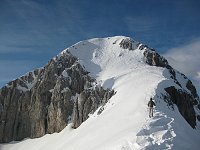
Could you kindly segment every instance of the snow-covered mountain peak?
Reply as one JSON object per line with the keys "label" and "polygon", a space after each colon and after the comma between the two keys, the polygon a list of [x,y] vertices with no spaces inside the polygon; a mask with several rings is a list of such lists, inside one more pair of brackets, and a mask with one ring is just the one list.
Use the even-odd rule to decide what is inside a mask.
{"label": "snow-covered mountain peak", "polygon": [[[136,49],[140,43],[135,41],[129,37],[121,36],[115,36],[113,37],[99,38],[95,38],[82,41],[79,42],[73,45],[61,52],[58,56],[61,55],[66,52],[70,50],[76,49],[83,50],[88,49],[88,52],[91,49],[95,49],[110,50],[106,48],[115,48],[119,49],[119,47],[123,48],[124,49]],[[127,46],[129,45],[127,44],[133,45],[132,48]]]}
{"label": "snow-covered mountain peak", "polygon": [[[59,57],[68,52],[77,57],[81,65],[85,67],[88,72],[89,70],[90,74],[94,77],[96,77],[103,76],[99,74],[101,74],[107,70],[111,69],[113,70],[112,74],[116,74],[116,76],[119,76],[129,71],[129,69],[144,65],[144,57],[143,53],[145,49],[141,49],[142,44],[139,43],[128,37],[122,36],[113,36],[115,37],[100,38],[96,38],[83,41],[77,43],[61,52],[58,56]],[[121,65],[119,64],[123,64],[123,66]]]}
{"label": "snow-covered mountain peak", "polygon": [[[0,133],[4,130],[10,134],[0,135],[0,140],[5,141],[22,137],[37,137],[50,133],[63,131],[57,134],[49,135],[33,140],[29,139],[11,145],[10,144],[0,145],[1,149],[15,150],[20,149],[42,150],[43,149],[61,150],[65,149],[82,150],[133,150],[190,149],[198,150],[200,146],[198,140],[200,137],[200,102],[195,88],[192,83],[186,76],[175,70],[169,65],[166,59],[158,54],[155,50],[128,37],[122,36],[114,36],[116,37],[96,38],[79,42],[66,49],[49,61],[47,65],[41,69],[35,77],[33,86],[31,89],[20,92],[14,88],[10,87],[5,87],[0,93],[0,111],[8,109],[8,114],[5,113],[0,121]],[[150,118],[147,104],[151,96],[155,100],[156,106],[154,113],[154,117]],[[9,111],[14,112],[13,108],[17,108],[18,112],[13,116]],[[12,132],[9,127],[5,125],[12,125],[15,130]],[[16,121],[10,121],[7,116],[10,116]],[[10,103],[11,101],[16,102],[17,107]],[[6,96],[6,93],[11,93],[13,96]],[[29,120],[24,122],[22,117]],[[29,111],[25,114],[23,111]],[[3,122],[7,122],[4,126]],[[31,128],[31,136],[30,132],[29,128]],[[71,119],[72,124],[69,124]]]}

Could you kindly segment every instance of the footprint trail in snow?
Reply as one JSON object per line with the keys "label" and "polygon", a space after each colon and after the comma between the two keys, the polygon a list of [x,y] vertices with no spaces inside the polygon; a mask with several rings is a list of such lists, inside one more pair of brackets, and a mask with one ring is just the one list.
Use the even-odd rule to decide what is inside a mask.
{"label": "footprint trail in snow", "polygon": [[136,150],[134,149],[141,150],[169,150],[173,148],[173,138],[177,137],[173,130],[172,125],[174,123],[174,119],[156,110],[154,117],[147,119],[142,128],[137,134],[136,142],[128,142],[124,145],[122,146],[121,150]]}

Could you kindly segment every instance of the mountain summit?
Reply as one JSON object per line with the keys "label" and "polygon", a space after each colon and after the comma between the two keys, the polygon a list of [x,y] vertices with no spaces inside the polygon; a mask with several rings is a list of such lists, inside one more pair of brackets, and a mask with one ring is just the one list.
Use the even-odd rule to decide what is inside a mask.
{"label": "mountain summit", "polygon": [[[199,141],[200,135],[200,101],[195,88],[191,81],[183,74],[173,68],[164,57],[160,56],[155,50],[147,46],[128,37],[122,36],[104,38],[97,38],[79,42],[63,51],[48,62],[46,66],[28,73],[10,82],[0,90],[0,142],[5,144],[0,144],[0,149],[5,150],[20,149],[43,150],[41,149],[58,150],[68,149],[73,150],[135,150],[146,149],[150,150],[173,149],[189,149],[198,150],[200,147]],[[154,112],[155,116],[149,119],[147,103],[152,96],[156,104]],[[22,142],[13,142],[9,144],[13,140]],[[23,140],[25,137],[30,139]],[[36,139],[31,138],[41,137]]]}

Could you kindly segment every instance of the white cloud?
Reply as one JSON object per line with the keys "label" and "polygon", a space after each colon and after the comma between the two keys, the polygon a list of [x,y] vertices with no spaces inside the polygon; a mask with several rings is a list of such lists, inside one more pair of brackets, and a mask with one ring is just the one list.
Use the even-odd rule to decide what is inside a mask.
{"label": "white cloud", "polygon": [[197,72],[197,74],[196,79],[200,80],[200,72]]}
{"label": "white cloud", "polygon": [[180,47],[169,49],[164,55],[167,59],[171,66],[183,73],[191,79],[197,88],[200,94],[200,39],[196,39],[196,40],[189,43]]}

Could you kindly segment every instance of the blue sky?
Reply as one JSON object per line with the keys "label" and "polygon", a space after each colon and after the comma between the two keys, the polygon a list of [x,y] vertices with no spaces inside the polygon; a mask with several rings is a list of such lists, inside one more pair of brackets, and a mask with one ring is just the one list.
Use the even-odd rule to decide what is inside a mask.
{"label": "blue sky", "polygon": [[[200,64],[197,60],[188,67],[193,69],[193,73],[189,70],[187,66],[182,63],[184,58],[187,56],[189,51],[191,56],[187,63],[188,65],[192,60],[200,58],[199,54],[200,50],[200,1],[198,0],[0,0],[0,86],[2,86],[7,82],[29,71],[42,66],[46,64],[49,59],[56,55],[65,48],[81,40],[97,37],[105,37],[117,35],[122,35],[129,36],[155,49],[161,54],[167,56],[175,67],[193,79],[196,85],[199,86],[200,74]],[[184,57],[179,59],[175,57],[180,55]]]}

